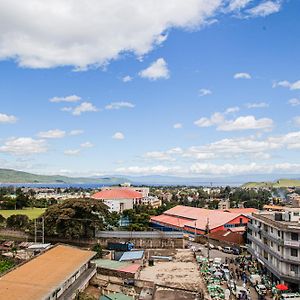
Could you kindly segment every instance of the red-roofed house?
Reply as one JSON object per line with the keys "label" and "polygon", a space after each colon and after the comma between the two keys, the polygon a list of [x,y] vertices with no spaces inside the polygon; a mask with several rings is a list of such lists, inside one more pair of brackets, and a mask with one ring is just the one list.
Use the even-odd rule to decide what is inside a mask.
{"label": "red-roofed house", "polygon": [[114,188],[110,189],[106,188],[92,195],[92,198],[100,200],[109,207],[110,212],[114,211],[120,213],[127,209],[132,209],[134,204],[140,203],[143,197],[141,193],[129,188]]}
{"label": "red-roofed house", "polygon": [[154,227],[160,228],[164,230],[173,230],[171,229],[180,230],[194,234],[205,234],[208,225],[210,233],[216,232],[222,230],[227,230],[231,228],[235,228],[234,231],[244,232],[244,229],[247,224],[249,220],[248,215],[249,211],[244,211],[248,213],[238,212],[231,212],[219,210],[212,210],[178,205],[168,210],[161,215],[151,217],[151,222]]}

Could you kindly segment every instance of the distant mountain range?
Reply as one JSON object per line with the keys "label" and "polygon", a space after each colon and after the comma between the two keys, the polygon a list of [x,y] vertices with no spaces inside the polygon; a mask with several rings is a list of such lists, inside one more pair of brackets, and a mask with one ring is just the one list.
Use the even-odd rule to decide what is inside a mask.
{"label": "distant mountain range", "polygon": [[[127,182],[138,185],[190,185],[199,186],[224,186],[228,185],[235,186],[243,185],[244,183],[248,183],[248,185],[256,186],[261,185],[259,186],[274,184],[278,181],[278,178],[288,178],[293,181],[288,183],[298,186],[300,175],[290,174],[273,174],[245,175],[221,177],[189,177],[167,176],[159,175],[139,176],[117,175],[110,175],[98,177],[72,177],[57,175],[39,175],[26,172],[9,169],[0,169],[0,184],[14,183],[19,184],[25,183],[30,184],[88,184],[111,185],[115,185]],[[288,184],[287,181],[283,184]]]}
{"label": "distant mountain range", "polygon": [[109,184],[107,185],[115,184],[119,184],[128,180],[124,178],[114,177],[103,177],[99,178],[87,177],[71,177],[56,175],[38,175],[25,172],[8,169],[0,169],[0,183],[32,183],[59,184],[63,183],[66,184],[94,184],[92,183],[99,184]]}
{"label": "distant mountain range", "polygon": [[279,179],[279,180],[272,182],[263,182],[265,181],[259,182],[249,182],[243,185],[243,187],[248,188],[260,188],[264,187],[271,188],[276,188],[295,187],[300,187],[300,180],[296,179]]}

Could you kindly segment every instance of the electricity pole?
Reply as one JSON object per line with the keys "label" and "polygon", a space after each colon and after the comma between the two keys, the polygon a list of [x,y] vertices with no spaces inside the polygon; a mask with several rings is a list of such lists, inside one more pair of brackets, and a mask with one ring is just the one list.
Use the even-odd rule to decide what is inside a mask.
{"label": "electricity pole", "polygon": [[208,247],[207,254],[208,262],[210,258],[210,246],[209,233],[210,229],[209,228],[209,218],[207,218],[206,233],[207,231],[207,247]]}

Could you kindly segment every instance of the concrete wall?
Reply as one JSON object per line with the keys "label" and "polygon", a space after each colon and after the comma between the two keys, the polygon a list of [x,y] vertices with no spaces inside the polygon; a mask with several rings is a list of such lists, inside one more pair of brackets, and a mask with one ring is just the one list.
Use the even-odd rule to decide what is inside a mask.
{"label": "concrete wall", "polygon": [[180,249],[185,248],[186,241],[182,238],[157,238],[153,239],[149,238],[130,238],[132,239],[124,238],[98,238],[96,241],[102,245],[105,249],[107,246],[108,242],[127,242],[129,241],[133,243],[135,248],[143,248],[141,249],[148,248],[176,248]]}

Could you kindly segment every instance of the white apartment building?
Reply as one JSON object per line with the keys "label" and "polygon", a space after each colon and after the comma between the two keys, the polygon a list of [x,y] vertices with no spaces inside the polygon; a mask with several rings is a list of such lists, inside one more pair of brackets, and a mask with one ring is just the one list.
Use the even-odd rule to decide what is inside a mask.
{"label": "white apartment building", "polygon": [[248,224],[248,231],[247,235],[248,239],[248,250],[253,257],[258,260],[267,271],[272,275],[273,279],[287,284],[292,289],[300,289],[300,208],[287,208],[282,212],[270,212],[264,211],[259,213],[255,213],[250,216],[250,221]]}

